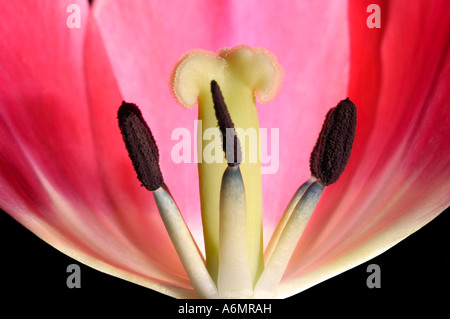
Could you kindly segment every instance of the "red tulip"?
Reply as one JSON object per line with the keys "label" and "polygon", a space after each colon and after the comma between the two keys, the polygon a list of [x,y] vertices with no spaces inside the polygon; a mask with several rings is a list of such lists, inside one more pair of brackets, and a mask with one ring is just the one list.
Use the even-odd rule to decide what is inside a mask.
{"label": "red tulip", "polygon": [[[257,106],[260,128],[279,128],[279,170],[261,177],[260,215],[255,217],[255,225],[262,224],[263,242],[246,251],[252,261],[236,273],[236,278],[249,269],[250,289],[243,295],[283,298],[297,293],[368,260],[388,249],[433,219],[450,204],[449,107],[449,67],[448,39],[450,4],[446,1],[400,1],[379,3],[380,27],[371,28],[368,6],[373,1],[323,2],[299,1],[190,1],[187,7],[175,1],[95,1],[91,8],[85,1],[74,1],[9,2],[2,5],[0,52],[0,208],[48,243],[71,257],[96,269],[175,297],[222,297],[216,266],[209,264],[215,249],[204,248],[208,221],[202,221],[197,163],[176,163],[171,159],[175,142],[171,137],[176,128],[188,128],[193,142],[197,110],[186,110],[177,104],[168,85],[174,66],[183,54],[194,49],[216,52],[220,49],[244,44],[250,47],[263,47],[273,53],[284,71],[283,85],[277,97],[268,105]],[[262,252],[267,246],[292,196],[300,185],[310,177],[309,159],[327,111],[347,97],[356,105],[358,114],[356,135],[349,163],[337,182],[326,187],[298,242],[286,242],[294,248],[280,279],[258,287],[258,279],[277,276],[263,275],[271,260],[264,265]],[[117,124],[117,111],[123,100],[137,104],[158,145],[161,172],[182,214],[167,221],[182,217],[200,251],[200,261],[206,253],[207,271],[193,274],[168,225],[164,225],[153,196],[138,181]],[[240,122],[239,115],[228,105],[233,122]],[[244,163],[242,169],[245,190],[251,189],[246,180]],[[225,102],[231,95],[224,89]],[[228,86],[226,78],[218,84]],[[202,190],[202,202],[208,193]],[[210,293],[217,287],[220,294]]]}

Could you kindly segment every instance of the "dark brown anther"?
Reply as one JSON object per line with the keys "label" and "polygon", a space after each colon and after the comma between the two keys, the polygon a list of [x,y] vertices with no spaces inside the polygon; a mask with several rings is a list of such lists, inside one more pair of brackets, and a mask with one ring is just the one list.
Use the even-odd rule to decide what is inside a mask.
{"label": "dark brown anther", "polygon": [[356,131],[357,111],[355,105],[348,98],[343,100],[335,107],[328,112],[318,139],[310,157],[310,168],[312,174],[320,179],[325,186],[336,182],[344,170],[349,160]]}
{"label": "dark brown anther", "polygon": [[118,111],[118,117],[119,127],[129,155],[139,180],[145,188],[151,191],[158,189],[163,183],[163,179],[159,164],[159,152],[155,141],[152,134],[143,117],[139,109],[135,104],[123,102]]}
{"label": "dark brown anther", "polygon": [[222,142],[223,148],[227,162],[229,166],[234,166],[240,164],[242,160],[241,149],[240,143],[235,130],[234,125],[232,121],[219,86],[216,81],[212,80],[211,83],[211,89],[216,117],[218,121],[219,128],[222,134]]}

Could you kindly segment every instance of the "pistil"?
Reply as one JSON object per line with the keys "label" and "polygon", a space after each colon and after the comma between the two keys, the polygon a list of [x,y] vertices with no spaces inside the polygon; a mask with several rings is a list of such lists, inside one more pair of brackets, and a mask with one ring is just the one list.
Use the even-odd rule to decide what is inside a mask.
{"label": "pistil", "polygon": [[[263,254],[262,193],[261,162],[259,155],[255,161],[251,161],[250,152],[260,153],[260,142],[258,134],[256,141],[250,142],[246,134],[247,130],[253,130],[259,133],[259,124],[255,98],[261,103],[267,103],[274,99],[281,87],[283,72],[274,55],[264,48],[253,48],[243,45],[238,47],[223,49],[216,53],[199,50],[190,51],[181,59],[174,69],[171,79],[173,93],[180,104],[188,108],[192,108],[198,104],[198,117],[202,122],[201,129],[197,132],[198,136],[205,136],[206,130],[217,129],[217,124],[211,91],[211,80],[220,85],[220,89],[226,102],[229,113],[237,129],[237,134],[241,142],[242,160],[240,168],[246,191],[246,221],[249,262],[254,285],[264,266]],[[207,267],[213,279],[217,280],[219,261],[219,215],[220,189],[223,173],[227,166],[225,161],[221,163],[203,160],[198,166],[201,208]],[[197,157],[202,158],[206,149],[205,145],[200,146]]]}

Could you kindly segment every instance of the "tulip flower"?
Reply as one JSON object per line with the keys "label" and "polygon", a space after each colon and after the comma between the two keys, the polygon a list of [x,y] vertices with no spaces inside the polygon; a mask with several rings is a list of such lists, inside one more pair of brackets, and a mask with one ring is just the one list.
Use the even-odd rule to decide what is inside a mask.
{"label": "tulip flower", "polygon": [[[182,298],[252,297],[279,298],[289,297],[379,255],[431,221],[450,205],[450,168],[448,129],[449,73],[448,35],[450,7],[448,1],[398,1],[378,4],[379,15],[371,17],[370,1],[190,1],[187,7],[176,1],[95,1],[91,7],[85,0],[8,2],[2,5],[0,52],[0,208],[53,247],[88,266],[173,297]],[[217,125],[213,104],[221,104],[219,88],[235,128],[278,128],[279,167],[268,175],[259,172],[268,163],[226,162],[212,168],[195,156],[200,119],[204,130]],[[357,124],[353,146],[344,171],[333,174],[342,161],[324,160],[330,149],[327,121],[337,115],[340,103],[354,103],[357,109]],[[142,181],[134,151],[130,151],[126,136],[149,152],[142,162],[157,177]],[[190,162],[172,160],[181,136],[173,133],[180,127],[191,144]],[[251,59],[232,58],[238,47]]]}

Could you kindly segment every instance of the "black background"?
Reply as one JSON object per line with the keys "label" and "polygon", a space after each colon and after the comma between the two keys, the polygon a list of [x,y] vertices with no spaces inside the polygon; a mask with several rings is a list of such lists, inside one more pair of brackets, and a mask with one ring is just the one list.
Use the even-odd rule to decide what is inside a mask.
{"label": "black background", "polygon": [[[448,312],[450,281],[450,257],[449,214],[447,210],[421,229],[383,254],[365,263],[286,300],[270,301],[272,312],[260,317],[274,317],[295,312],[299,314],[328,315],[344,314],[353,317],[364,317],[375,312],[386,313],[414,313],[419,310]],[[84,265],[63,254],[44,242],[22,226],[4,212],[0,212],[1,274],[1,311],[12,310],[19,314],[53,314],[57,315],[98,312],[102,314],[115,314],[119,311],[125,311],[133,317],[143,313],[148,318],[161,311],[169,316],[176,315],[179,307],[185,305],[186,301],[175,300],[148,289],[102,273]],[[81,266],[81,289],[69,289],[66,285],[67,276],[66,267],[73,262]],[[381,269],[381,289],[369,289],[366,284],[368,264],[377,263]],[[187,301],[193,305],[209,305],[208,301]],[[235,314],[226,317],[242,317]],[[236,301],[228,301],[228,306]],[[215,302],[223,305],[225,301]]]}

